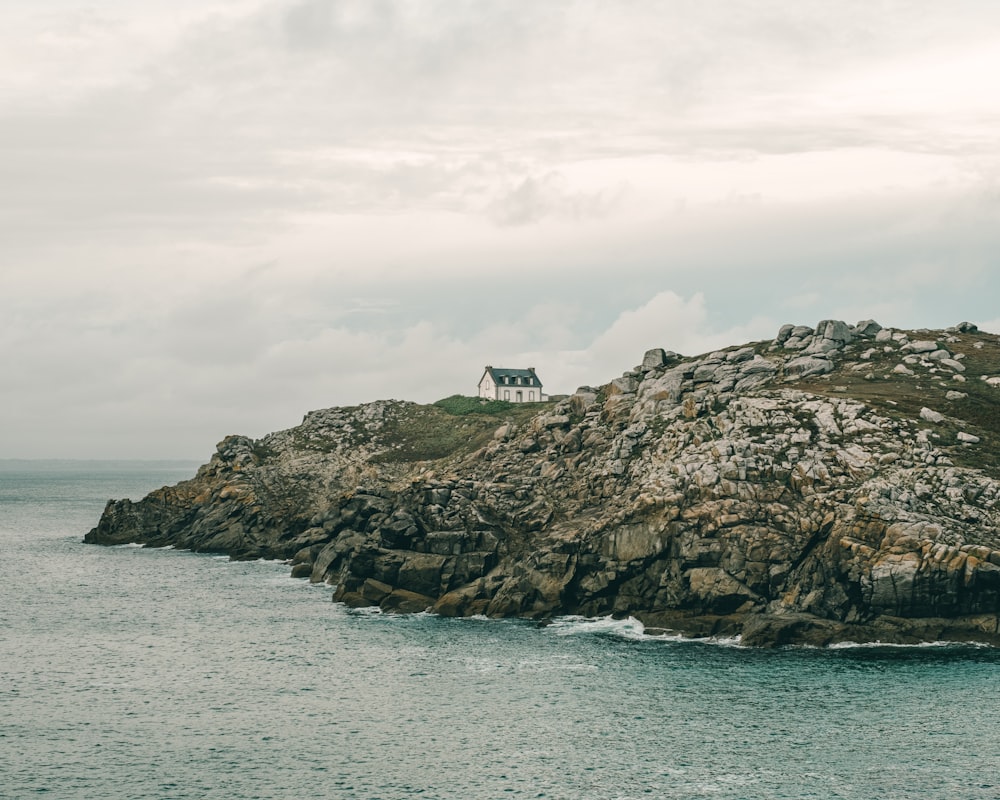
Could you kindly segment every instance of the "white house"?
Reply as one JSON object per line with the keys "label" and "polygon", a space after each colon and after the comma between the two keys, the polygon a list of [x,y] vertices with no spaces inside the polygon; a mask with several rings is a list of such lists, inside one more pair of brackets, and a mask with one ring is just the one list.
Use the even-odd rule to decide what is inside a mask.
{"label": "white house", "polygon": [[533,367],[522,369],[497,368],[487,365],[478,385],[478,397],[492,400],[503,400],[513,402],[539,402],[547,399],[543,392],[542,384]]}

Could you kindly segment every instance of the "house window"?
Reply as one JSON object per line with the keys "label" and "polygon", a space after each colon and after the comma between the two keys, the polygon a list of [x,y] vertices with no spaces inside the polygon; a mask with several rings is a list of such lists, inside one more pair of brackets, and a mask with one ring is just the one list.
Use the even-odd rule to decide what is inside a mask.
{"label": "house window", "polygon": [[504,400],[509,402],[510,398],[510,391],[508,390],[504,390]]}
{"label": "house window", "polygon": [[518,402],[519,403],[523,401],[523,395],[522,391],[518,390],[516,393],[516,402]]}
{"label": "house window", "polygon": [[528,397],[529,402],[534,401],[534,392],[529,390]]}

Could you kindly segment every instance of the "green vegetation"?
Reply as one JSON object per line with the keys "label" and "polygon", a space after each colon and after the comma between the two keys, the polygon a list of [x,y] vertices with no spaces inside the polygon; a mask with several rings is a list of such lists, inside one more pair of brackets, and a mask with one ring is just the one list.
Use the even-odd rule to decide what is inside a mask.
{"label": "green vegetation", "polygon": [[500,401],[483,401],[477,398],[456,395],[427,406],[410,406],[401,414],[386,422],[378,436],[380,442],[388,447],[371,460],[382,463],[397,463],[439,459],[452,456],[469,454],[484,446],[491,440],[496,429],[504,422],[522,423],[538,412],[546,403],[512,403]]}
{"label": "green vegetation", "polygon": [[527,408],[533,412],[545,406],[547,403],[514,403],[509,401],[495,400],[486,400],[481,398],[457,395],[452,396],[436,401],[433,405],[454,416],[462,416],[473,414],[492,416],[507,414],[515,410]]}
{"label": "green vegetation", "polygon": [[387,422],[378,438],[388,448],[371,459],[376,462],[393,463],[434,460],[461,453],[470,453],[483,446],[489,441],[498,424],[495,418],[477,415],[465,415],[461,421],[436,405],[411,407],[407,412]]}

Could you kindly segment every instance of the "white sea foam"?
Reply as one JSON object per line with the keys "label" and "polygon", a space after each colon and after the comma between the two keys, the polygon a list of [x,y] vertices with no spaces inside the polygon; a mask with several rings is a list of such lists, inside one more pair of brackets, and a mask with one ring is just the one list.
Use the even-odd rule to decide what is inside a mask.
{"label": "white sea foam", "polygon": [[623,619],[617,619],[611,616],[590,618],[579,616],[565,616],[554,619],[547,627],[558,635],[563,636],[602,633],[616,635],[622,638],[637,640],[645,637],[645,626],[637,619],[631,616]]}
{"label": "white sea foam", "polygon": [[914,643],[908,644],[876,641],[872,642],[839,642],[828,645],[827,649],[835,650],[864,649],[913,649],[946,648],[965,647],[978,649],[991,647],[988,643],[978,642],[936,641]]}
{"label": "white sea foam", "polygon": [[159,547],[155,547],[141,543],[130,542],[118,545],[111,546],[112,549],[139,549],[148,550],[152,552],[170,551],[189,552],[185,550],[176,548],[174,545],[167,545]]}
{"label": "white sea foam", "polygon": [[353,616],[369,616],[373,617],[386,615],[379,606],[369,606],[354,608],[350,608],[343,604],[339,604],[344,608]]}
{"label": "white sea foam", "polygon": [[694,637],[677,632],[666,632],[654,634],[647,634],[643,623],[634,617],[616,618],[610,616],[589,618],[580,616],[565,616],[554,619],[547,627],[558,635],[563,636],[586,634],[607,634],[634,641],[653,641],[687,643],[704,643],[720,646],[741,647],[741,636],[723,637]]}

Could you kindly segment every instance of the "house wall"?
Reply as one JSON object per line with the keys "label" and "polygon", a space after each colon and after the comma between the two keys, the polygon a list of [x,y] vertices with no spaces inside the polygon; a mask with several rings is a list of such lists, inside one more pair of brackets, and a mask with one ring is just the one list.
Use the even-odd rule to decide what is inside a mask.
{"label": "house wall", "polygon": [[[478,397],[493,400],[507,400],[511,402],[537,402],[547,399],[539,387],[523,384],[494,384],[488,372],[481,378],[478,388]],[[519,399],[518,392],[522,393]],[[490,388],[486,389],[488,383]]]}
{"label": "house wall", "polygon": [[[497,387],[493,383],[492,379],[489,375],[489,373],[485,373],[480,382],[478,396],[482,398],[493,400],[497,399]],[[486,388],[488,382],[490,389]]]}

